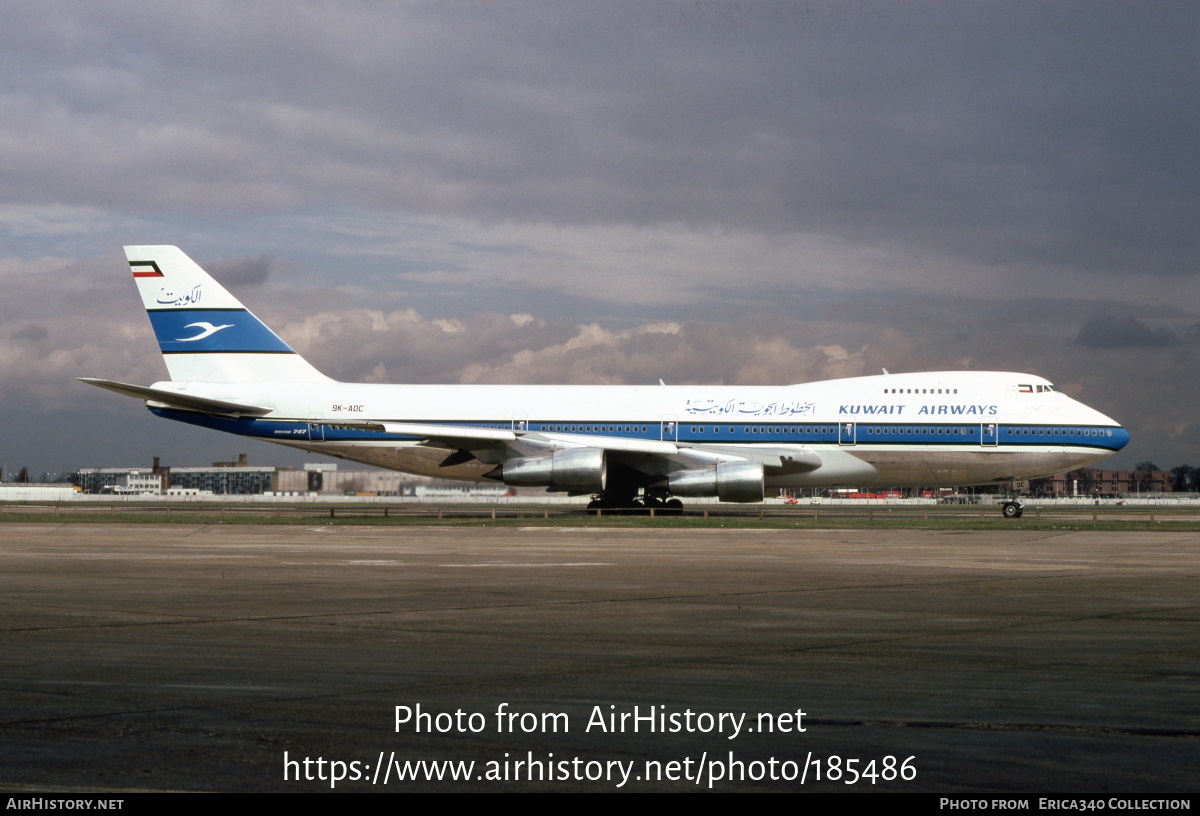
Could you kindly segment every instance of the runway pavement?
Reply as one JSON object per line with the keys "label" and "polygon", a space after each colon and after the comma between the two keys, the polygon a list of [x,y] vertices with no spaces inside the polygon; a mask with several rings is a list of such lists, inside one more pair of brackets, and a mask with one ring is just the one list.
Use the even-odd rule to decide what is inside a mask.
{"label": "runway pavement", "polygon": [[1193,533],[656,530],[11,524],[0,525],[0,789],[72,791],[533,790],[860,790],[1007,793],[1068,792],[1193,792],[1200,788],[1200,536]]}

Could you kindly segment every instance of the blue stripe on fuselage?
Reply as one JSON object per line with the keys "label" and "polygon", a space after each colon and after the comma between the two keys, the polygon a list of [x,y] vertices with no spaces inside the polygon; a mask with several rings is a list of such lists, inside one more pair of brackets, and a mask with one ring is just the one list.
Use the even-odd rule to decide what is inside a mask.
{"label": "blue stripe on fuselage", "polygon": [[[884,446],[920,445],[981,449],[1054,446],[1099,449],[1117,452],[1129,442],[1129,434],[1123,427],[1099,426],[1009,425],[998,424],[999,438],[994,442],[991,436],[984,438],[982,425],[856,423],[852,438],[845,438],[845,423],[817,423],[797,424],[684,423],[666,434],[672,440],[687,444],[762,444]],[[159,416],[226,432],[269,440],[308,440],[319,427],[318,438],[327,441],[356,441],[417,438],[362,429],[332,427],[316,420],[283,422],[257,419],[233,419],[165,409],[151,409]],[[664,436],[661,422],[600,422],[526,421],[523,427],[529,431],[585,437],[590,436],[659,440]],[[409,421],[452,428],[459,427],[513,429],[513,421],[465,421],[451,422],[415,419]]]}
{"label": "blue stripe on fuselage", "polygon": [[327,441],[377,440],[397,438],[383,432],[359,429],[330,428],[317,422],[311,423],[303,421],[273,421],[245,418],[237,419],[162,408],[150,408],[153,413],[161,417],[224,432],[271,441],[309,440],[316,430],[318,438]]}

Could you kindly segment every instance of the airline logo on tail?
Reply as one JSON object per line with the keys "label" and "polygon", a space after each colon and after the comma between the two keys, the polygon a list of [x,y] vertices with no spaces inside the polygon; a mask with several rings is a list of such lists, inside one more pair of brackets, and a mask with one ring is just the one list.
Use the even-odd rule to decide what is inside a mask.
{"label": "airline logo on tail", "polygon": [[194,353],[258,353],[291,354],[293,350],[244,309],[165,309],[149,311],[149,317],[163,354]]}
{"label": "airline logo on tail", "polygon": [[231,328],[234,324],[226,324],[219,326],[215,326],[211,323],[205,322],[199,322],[195,323],[187,324],[184,328],[200,327],[202,332],[192,337],[182,338],[176,338],[176,342],[191,342],[204,339],[223,329]]}

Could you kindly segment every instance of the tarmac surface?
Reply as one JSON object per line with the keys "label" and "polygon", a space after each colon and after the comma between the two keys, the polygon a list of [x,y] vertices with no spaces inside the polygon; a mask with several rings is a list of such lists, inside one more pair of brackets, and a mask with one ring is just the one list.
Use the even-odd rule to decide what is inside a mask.
{"label": "tarmac surface", "polygon": [[428,528],[42,524],[0,523],[0,789],[7,791],[743,790],[1188,793],[1200,790],[1200,536],[1195,533],[665,530],[582,528]]}

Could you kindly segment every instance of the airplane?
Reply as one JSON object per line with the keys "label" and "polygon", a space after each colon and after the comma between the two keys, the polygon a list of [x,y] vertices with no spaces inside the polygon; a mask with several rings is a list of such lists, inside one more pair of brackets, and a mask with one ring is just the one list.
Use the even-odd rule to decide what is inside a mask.
{"label": "airplane", "polygon": [[[722,502],[759,502],[779,488],[994,486],[1086,466],[1118,451],[1130,440],[1126,430],[1110,418],[1064,394],[1043,377],[1020,373],[952,371],[876,375],[781,386],[635,385],[394,385],[338,382],[318,371],[176,246],[126,246],[125,253],[171,379],[144,386],[86,377],[82,382],[141,400],[157,416],[371,465],[428,476],[526,486],[590,497],[589,510],[661,508],[666,514],[683,512],[682,497],[715,498]],[[1023,505],[1014,499],[1001,505],[1005,517],[1020,517]]]}

